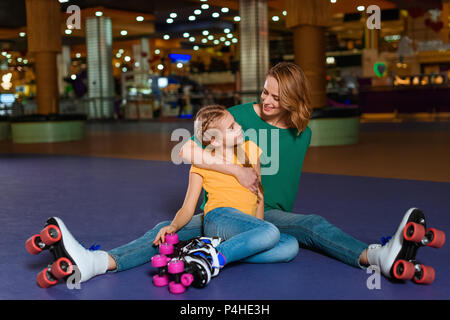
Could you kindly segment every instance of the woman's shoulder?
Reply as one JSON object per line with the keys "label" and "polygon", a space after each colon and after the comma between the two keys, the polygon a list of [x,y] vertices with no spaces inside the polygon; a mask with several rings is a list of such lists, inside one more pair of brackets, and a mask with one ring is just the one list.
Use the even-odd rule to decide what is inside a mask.
{"label": "woman's shoulder", "polygon": [[241,104],[233,106],[228,108],[228,111],[234,116],[235,114],[244,113],[252,111],[251,109],[256,102],[248,102],[250,103]]}

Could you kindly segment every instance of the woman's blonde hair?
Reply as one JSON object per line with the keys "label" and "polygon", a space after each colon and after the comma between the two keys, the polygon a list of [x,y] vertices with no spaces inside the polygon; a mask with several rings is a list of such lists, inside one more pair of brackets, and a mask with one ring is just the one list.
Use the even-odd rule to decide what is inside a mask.
{"label": "woman's blonde hair", "polygon": [[309,83],[302,69],[296,64],[288,62],[280,62],[274,66],[268,71],[267,76],[271,76],[277,80],[279,88],[279,96],[280,106],[289,112],[287,123],[288,125],[297,129],[297,136],[306,128],[312,113],[312,110],[310,96],[310,90]]}

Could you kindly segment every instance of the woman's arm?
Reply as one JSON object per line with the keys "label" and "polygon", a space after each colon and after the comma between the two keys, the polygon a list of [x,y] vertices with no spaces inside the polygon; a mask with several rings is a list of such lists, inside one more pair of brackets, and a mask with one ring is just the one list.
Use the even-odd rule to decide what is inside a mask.
{"label": "woman's arm", "polygon": [[185,162],[193,164],[200,168],[212,170],[233,176],[238,180],[240,184],[247,188],[256,195],[258,191],[258,175],[254,168],[248,167],[242,167],[236,164],[230,163],[223,163],[223,158],[215,158],[210,152],[206,151],[199,146],[192,140],[188,140],[182,147],[179,155]]}
{"label": "woman's arm", "polygon": [[178,211],[175,216],[170,225],[161,229],[153,242],[156,246],[165,241],[165,234],[170,233],[176,232],[186,225],[192,218],[194,214],[196,207],[202,188],[203,181],[203,177],[197,173],[191,172],[189,176],[189,183],[184,202],[182,206]]}

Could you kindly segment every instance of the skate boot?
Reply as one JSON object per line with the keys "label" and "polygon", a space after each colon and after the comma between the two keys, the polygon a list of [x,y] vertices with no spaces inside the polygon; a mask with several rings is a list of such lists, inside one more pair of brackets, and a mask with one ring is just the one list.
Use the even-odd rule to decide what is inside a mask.
{"label": "skate boot", "polygon": [[108,253],[100,250],[92,251],[85,248],[74,238],[60,218],[54,217],[48,219],[44,228],[40,233],[31,237],[26,241],[25,246],[28,252],[35,255],[40,253],[44,250],[49,250],[53,256],[53,262],[38,274],[36,279],[39,286],[43,288],[47,288],[58,283],[58,279],[66,279],[75,272],[75,266],[79,272],[75,280],[79,283],[86,281],[95,276],[107,272],[108,264]]}
{"label": "skate boot", "polygon": [[208,244],[215,248],[222,242],[222,239],[218,237],[196,237],[186,241],[180,241],[176,246],[176,250],[181,254],[185,254],[192,250],[204,247],[207,243]]}
{"label": "skate boot", "polygon": [[424,213],[420,209],[414,208],[410,208],[404,216],[395,234],[383,244],[373,244],[368,247],[367,252],[367,258],[370,265],[374,265],[379,267],[382,274],[389,278],[404,280],[412,280],[417,283],[422,284],[431,284],[435,278],[435,270],[430,266],[426,266],[417,262],[416,257],[419,248],[425,246],[439,248],[443,246],[445,242],[445,232],[432,228],[426,229],[426,221]]}

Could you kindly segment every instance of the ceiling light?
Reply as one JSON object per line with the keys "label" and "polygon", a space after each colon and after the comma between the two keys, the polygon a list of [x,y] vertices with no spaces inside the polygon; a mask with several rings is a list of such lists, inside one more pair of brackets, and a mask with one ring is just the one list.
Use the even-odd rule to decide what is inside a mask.
{"label": "ceiling light", "polygon": [[163,70],[164,68],[165,67],[161,64],[160,64],[157,66],[158,70]]}
{"label": "ceiling light", "polygon": [[164,40],[169,40],[170,38],[171,37],[167,34],[166,33],[163,37]]}
{"label": "ceiling light", "polygon": [[24,32],[20,32],[19,35],[21,37],[25,37],[26,33]]}
{"label": "ceiling light", "polygon": [[201,9],[205,10],[209,9],[209,5],[207,4],[202,4],[201,7]]}
{"label": "ceiling light", "polygon": [[189,40],[190,42],[194,42],[195,41],[195,37],[190,37]]}
{"label": "ceiling light", "polygon": [[234,19],[234,21],[239,22],[241,20],[240,16],[235,16]]}
{"label": "ceiling light", "polygon": [[224,31],[224,33],[229,33],[232,31],[228,28],[225,28]]}
{"label": "ceiling light", "polygon": [[217,18],[220,17],[220,14],[216,12],[215,11],[212,15],[213,18]]}
{"label": "ceiling light", "polygon": [[231,42],[230,44],[230,41],[226,41],[225,44],[226,46],[230,46]]}
{"label": "ceiling light", "polygon": [[103,16],[103,12],[101,11],[97,11],[96,10],[95,15],[99,17]]}
{"label": "ceiling light", "polygon": [[177,13],[170,13],[170,17],[172,18],[176,18],[177,17]]}
{"label": "ceiling light", "polygon": [[284,17],[285,16],[287,15],[287,11],[283,11],[282,13]]}
{"label": "ceiling light", "polygon": [[233,38],[233,34],[229,33],[229,35],[228,33],[226,37],[229,38]]}
{"label": "ceiling light", "polygon": [[365,6],[361,5],[357,7],[357,10],[360,11],[360,12],[365,10]]}
{"label": "ceiling light", "polygon": [[124,61],[128,62],[131,61],[131,57],[129,56],[125,56],[124,59]]}
{"label": "ceiling light", "polygon": [[66,29],[65,32],[65,34],[70,35],[72,32],[72,30],[68,29]]}
{"label": "ceiling light", "polygon": [[177,66],[180,70],[183,66],[183,64],[181,63],[177,63]]}
{"label": "ceiling light", "polygon": [[120,33],[122,36],[126,36],[128,32],[125,30],[121,30]]}
{"label": "ceiling light", "polygon": [[189,19],[191,21],[197,20],[196,19],[196,17],[194,16],[189,16],[188,20]]}
{"label": "ceiling light", "polygon": [[158,49],[157,49],[153,52],[158,55],[160,54],[160,50]]}
{"label": "ceiling light", "polygon": [[277,16],[273,16],[272,19],[272,20],[276,22],[280,20],[281,19]]}
{"label": "ceiling light", "polygon": [[195,15],[200,15],[202,11],[200,9],[196,9],[194,12]]}
{"label": "ceiling light", "polygon": [[194,50],[196,51],[200,49],[199,48],[198,46],[194,46],[193,49]]}
{"label": "ceiling light", "polygon": [[166,18],[166,22],[169,24],[173,23],[174,20],[172,18],[168,18],[167,20]]}
{"label": "ceiling light", "polygon": [[142,16],[137,16],[136,19],[139,23],[140,22],[144,21],[144,17]]}
{"label": "ceiling light", "polygon": [[187,38],[191,35],[187,32],[185,32],[183,35],[184,38]]}
{"label": "ceiling light", "polygon": [[225,7],[221,8],[221,11],[224,13],[228,13],[229,12],[229,8]]}
{"label": "ceiling light", "polygon": [[209,34],[209,31],[205,30],[201,33],[206,36],[207,35]]}
{"label": "ceiling light", "polygon": [[231,41],[234,43],[237,43],[238,41],[238,39],[237,38],[233,38]]}
{"label": "ceiling light", "polygon": [[209,35],[208,38],[208,40],[213,40],[214,38],[214,36],[213,35]]}

